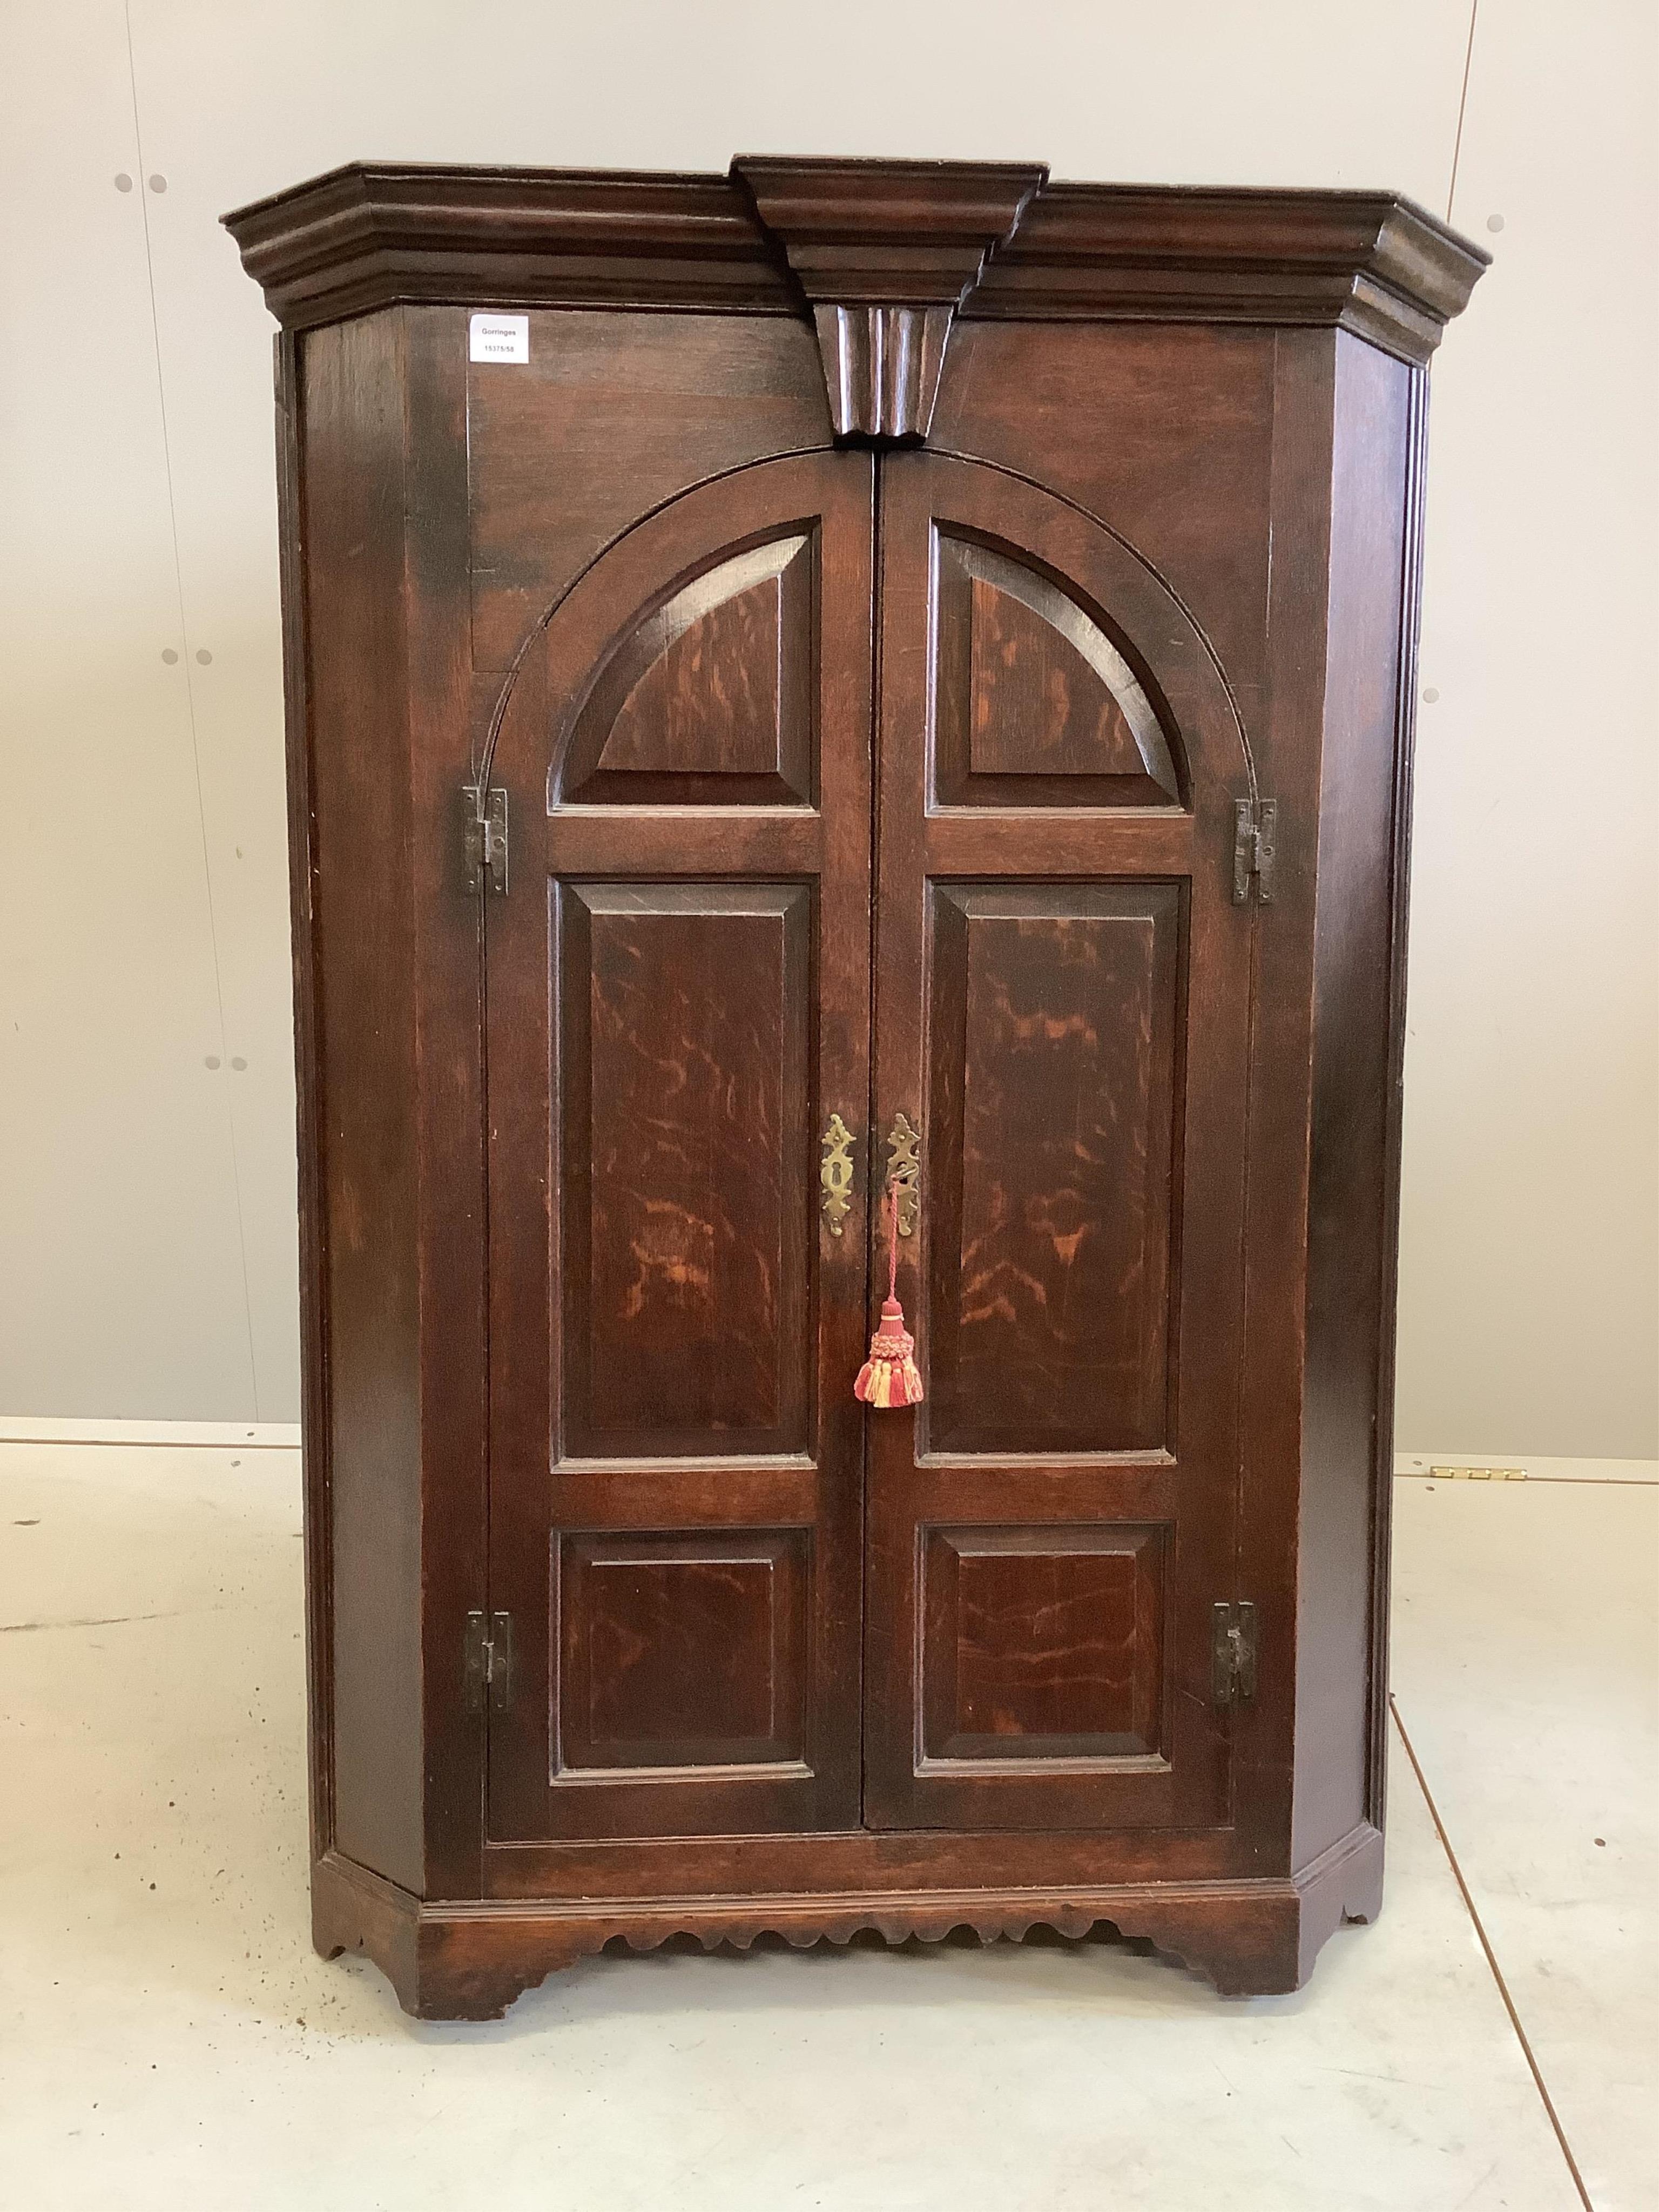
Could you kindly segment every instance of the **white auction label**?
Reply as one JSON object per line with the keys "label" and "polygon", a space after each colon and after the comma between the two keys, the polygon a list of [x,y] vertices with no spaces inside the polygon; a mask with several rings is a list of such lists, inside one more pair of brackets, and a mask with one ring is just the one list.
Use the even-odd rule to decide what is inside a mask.
{"label": "white auction label", "polygon": [[527,363],[529,357],[529,316],[474,313],[470,319],[470,361],[476,362],[483,362]]}

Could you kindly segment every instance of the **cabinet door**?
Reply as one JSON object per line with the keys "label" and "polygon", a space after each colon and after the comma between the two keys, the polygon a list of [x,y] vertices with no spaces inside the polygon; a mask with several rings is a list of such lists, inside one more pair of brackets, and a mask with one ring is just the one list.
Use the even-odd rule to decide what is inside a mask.
{"label": "cabinet door", "polygon": [[[928,1392],[920,1410],[869,1414],[865,1820],[873,1827],[1212,1826],[1229,1816],[1228,1726],[1212,1700],[1212,1604],[1233,1594],[1251,909],[1232,904],[1233,805],[1251,789],[1240,728],[1211,653],[1174,595],[1123,543],[1062,501],[991,467],[920,453],[883,463],[874,1133],[904,1117],[921,1131],[917,1226],[900,1244],[899,1285]],[[872,1208],[878,1292],[886,1278],[883,1224]]]}
{"label": "cabinet door", "polygon": [[863,1176],[830,1207],[820,1174],[828,1117],[861,1136],[868,1102],[872,469],[868,456],[823,454],[768,462],[698,488],[629,531],[571,590],[522,658],[495,755],[513,806],[511,893],[489,902],[487,965],[491,1310],[491,1604],[513,1613],[515,1694],[489,1721],[489,1836],[499,1840],[857,1826],[863,1420],[849,1389],[862,1352],[866,1245]]}

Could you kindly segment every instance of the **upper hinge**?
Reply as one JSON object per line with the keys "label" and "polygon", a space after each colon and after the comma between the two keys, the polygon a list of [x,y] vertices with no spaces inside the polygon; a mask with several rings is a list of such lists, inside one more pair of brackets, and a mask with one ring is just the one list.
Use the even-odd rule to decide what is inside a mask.
{"label": "upper hinge", "polygon": [[1236,830],[1233,860],[1233,902],[1239,904],[1248,902],[1252,878],[1255,881],[1258,903],[1272,903],[1273,892],[1278,801],[1266,799],[1256,801],[1240,799],[1235,802]]}
{"label": "upper hinge", "polygon": [[1256,1685],[1257,1632],[1255,1605],[1249,1601],[1217,1601],[1212,1607],[1212,1701],[1218,1705],[1253,1699]]}
{"label": "upper hinge", "polygon": [[513,1688],[513,1623],[510,1613],[473,1610],[467,1614],[464,1642],[464,1681],[467,1711],[479,1714],[484,1710],[487,1691],[489,1709],[500,1712],[510,1709]]}
{"label": "upper hinge", "polygon": [[487,888],[501,895],[508,890],[507,793],[502,787],[464,786],[461,791],[463,881],[467,892],[477,894]]}

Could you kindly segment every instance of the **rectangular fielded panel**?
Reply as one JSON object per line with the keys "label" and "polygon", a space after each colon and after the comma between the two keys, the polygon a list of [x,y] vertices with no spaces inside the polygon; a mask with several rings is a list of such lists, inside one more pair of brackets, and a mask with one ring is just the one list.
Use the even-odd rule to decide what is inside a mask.
{"label": "rectangular fielded panel", "polygon": [[556,1571],[561,1636],[556,1776],[570,1778],[592,1771],[714,1768],[801,1761],[805,1746],[807,1535],[805,1531],[701,1532],[564,1534]]}
{"label": "rectangular fielded panel", "polygon": [[564,883],[556,888],[558,1039],[563,1103],[559,1176],[565,1227],[563,1443],[570,1453],[588,1455],[805,1449],[811,1346],[808,1196],[812,1144],[808,1093],[811,896],[804,884],[603,884]]}
{"label": "rectangular fielded panel", "polygon": [[1179,1028],[1182,902],[1175,884],[937,885],[933,888],[930,998],[930,1449],[952,1451],[1145,1451],[1166,1444],[1175,1220],[1178,1213],[1174,1076]]}
{"label": "rectangular fielded panel", "polygon": [[1106,1760],[1159,1756],[1164,1681],[1164,1617],[1167,1530],[1158,1526],[1106,1525],[1007,1529],[932,1528],[923,1530],[922,1761]]}

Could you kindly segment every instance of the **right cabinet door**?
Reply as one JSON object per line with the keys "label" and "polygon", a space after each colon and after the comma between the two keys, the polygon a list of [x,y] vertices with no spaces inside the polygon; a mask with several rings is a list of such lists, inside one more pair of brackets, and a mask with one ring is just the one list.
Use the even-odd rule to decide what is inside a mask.
{"label": "right cabinet door", "polygon": [[[919,1411],[869,1413],[864,1817],[871,1827],[1211,1826],[1231,1818],[1230,1723],[1212,1697],[1212,1606],[1234,1594],[1253,908],[1233,903],[1233,805],[1254,788],[1244,736],[1213,653],[1172,591],[1129,546],[1060,499],[990,466],[917,453],[882,465],[872,1198],[899,1116],[921,1131],[915,1227],[900,1239],[899,1282],[928,1390]],[[872,1203],[872,1283],[885,1288],[884,1217]]]}

